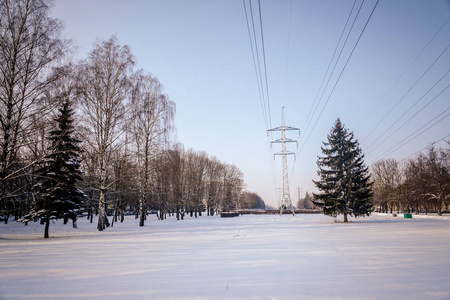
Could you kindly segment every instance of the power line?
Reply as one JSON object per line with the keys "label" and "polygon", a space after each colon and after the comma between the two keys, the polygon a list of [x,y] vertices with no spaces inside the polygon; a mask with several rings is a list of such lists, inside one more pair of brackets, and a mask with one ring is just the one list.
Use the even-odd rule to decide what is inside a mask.
{"label": "power line", "polygon": [[[260,27],[262,44],[263,50],[264,72],[265,76],[265,87],[267,99],[267,108],[266,103],[264,91],[264,85],[262,76],[260,59],[259,55],[258,44],[253,13],[253,9],[251,0],[248,0],[251,19],[252,27],[252,31],[250,28],[250,23],[249,19],[247,6],[245,0],[243,0],[243,4],[245,13],[248,34],[251,48],[254,67],[255,73],[263,116],[266,132],[269,128],[269,123],[271,127],[270,105],[266,63],[262,19],[260,2],[258,1],[259,6],[260,22]],[[273,160],[271,159],[273,152],[271,147],[268,147],[269,151],[269,159],[273,176],[273,182],[275,188],[276,186],[276,173],[275,164]],[[268,145],[270,145],[270,139],[267,135]],[[251,33],[253,30],[253,39]],[[255,57],[255,51],[256,53],[256,60]]]}
{"label": "power line", "polygon": [[[400,160],[399,162],[401,162],[417,154],[430,147],[431,146],[427,146],[423,148],[408,156]],[[430,144],[433,145],[445,139],[450,137],[450,134],[449,134],[438,140],[433,142],[433,143]]]}
{"label": "power line", "polygon": [[272,127],[271,122],[270,101],[268,85],[268,81],[267,72],[266,62],[265,47],[263,29],[262,16],[261,9],[260,0],[258,0],[259,11],[260,21],[261,39],[262,41],[263,57],[264,66],[265,76],[266,89],[267,103],[269,115],[269,123],[270,127]]}
{"label": "power line", "polygon": [[365,120],[367,120],[371,113],[373,112],[374,108],[378,107],[384,99],[392,90],[398,83],[409,70],[428,47],[435,38],[441,31],[450,20],[450,16],[438,30],[427,43],[417,55],[405,70],[397,79],[394,83],[388,90],[372,108],[373,109],[370,109],[368,114],[363,118],[359,126],[358,127],[362,126]]}
{"label": "power line", "polygon": [[390,114],[403,100],[406,96],[417,84],[428,72],[436,63],[442,56],[450,47],[450,42],[448,45],[434,61],[427,69],[415,82],[408,90],[396,103],[380,121],[374,127],[369,133],[362,141],[363,143],[373,132]]}
{"label": "power line", "polygon": [[[264,117],[266,121],[267,124],[269,124],[267,113],[267,109],[266,107],[264,90],[263,83],[259,54],[258,45],[256,36],[256,32],[254,20],[252,4],[251,5],[251,0],[249,0],[250,12],[251,19],[253,31],[254,40],[255,44],[256,59],[258,67],[259,78],[259,82],[261,89],[262,99],[264,110]],[[266,129],[268,128],[267,126]]]}
{"label": "power line", "polygon": [[[262,17],[260,0],[258,0],[259,16],[260,22],[261,44],[262,44],[264,69],[265,81],[266,87],[267,105],[266,118],[267,116],[267,110],[268,112],[268,123],[271,129],[272,126],[271,121],[270,99],[268,83],[267,68],[266,62],[265,47],[263,28]],[[271,165],[274,183],[274,188],[276,188],[276,170],[274,160],[273,162],[271,158],[269,158]],[[261,79],[261,87],[263,90],[263,84]],[[251,0],[249,0],[250,6],[251,8]],[[270,132],[270,136],[272,137],[272,132]],[[270,144],[269,135],[268,140],[270,146]],[[253,19],[253,12],[252,14],[252,21]],[[255,35],[255,42],[256,40],[256,33]],[[266,130],[268,129],[266,126]],[[261,75],[261,70],[260,73]]]}
{"label": "power line", "polygon": [[[333,74],[337,64],[338,63],[344,48],[353,29],[355,23],[358,17],[362,7],[364,3],[364,0],[362,1],[351,27],[348,33],[345,41],[342,47],[338,57],[331,72],[329,76],[326,84],[320,97],[318,98],[324,82],[327,76],[335,56],[338,49],[349,20],[356,4],[356,0],[355,0],[353,4],[352,8],[347,18],[346,22],[334,51],[331,59],[328,65],[327,69],[315,98],[313,104],[310,109],[304,125],[304,132],[307,132],[312,120],[323,97],[324,93]],[[312,115],[311,114],[313,108],[315,109]],[[303,136],[300,141],[300,143],[302,142]]]}
{"label": "power line", "polygon": [[[422,129],[429,124],[434,121],[448,111],[450,111],[450,107],[449,107],[434,118],[418,129],[416,130],[408,136],[398,143],[373,160],[374,161],[391,154],[401,148],[433,127],[441,122],[445,119],[450,116],[450,113],[446,115],[419,133],[416,132],[418,132]],[[414,136],[412,135],[417,134]]]}
{"label": "power line", "polygon": [[450,85],[449,85],[437,95],[425,105],[417,112],[406,121],[390,135],[386,138],[380,144],[382,143],[394,134],[404,126],[416,116],[422,111],[438,97],[445,91],[450,87]]}
{"label": "power line", "polygon": [[258,90],[260,98],[262,112],[266,131],[269,127],[267,121],[267,116],[265,108],[265,102],[261,89],[261,84],[258,78],[257,64],[256,63],[254,50],[253,45],[253,40],[251,34],[249,22],[245,0],[243,0],[244,9],[245,13],[248,32],[251,49],[254,67],[256,79],[257,81]]}
{"label": "power line", "polygon": [[309,139],[317,124],[322,114],[332,95],[340,79],[348,64],[366,28],[377,6],[379,2],[379,0],[377,0],[377,1],[372,10],[370,15],[367,20],[355,44],[349,56],[332,89],[320,113],[315,122],[313,127],[309,133],[307,138],[300,150],[299,153],[301,152]]}
{"label": "power line", "polygon": [[[437,85],[450,73],[450,71],[449,71],[441,77],[433,86],[429,89],[406,111],[388,128],[370,145],[367,147],[366,151],[372,147],[381,137],[385,134],[396,124],[414,107],[436,86]],[[391,136],[401,128],[419,113],[427,106],[433,102],[436,99],[445,91],[450,87],[450,85],[447,86],[447,87],[443,89],[440,93],[431,100],[415,114],[406,122],[380,143],[377,144],[369,153],[373,152],[373,151],[381,145],[385,140]]]}
{"label": "power line", "polygon": [[[336,81],[320,113],[315,122],[313,127],[309,133],[305,141],[300,149],[297,153],[297,155],[301,153],[309,139],[317,124],[322,114],[332,95],[336,87],[352,56],[370,20],[379,2],[379,0],[377,0],[359,36],[350,54],[347,59],[347,60]],[[293,168],[292,173],[293,171],[295,166],[296,160],[295,158]]]}

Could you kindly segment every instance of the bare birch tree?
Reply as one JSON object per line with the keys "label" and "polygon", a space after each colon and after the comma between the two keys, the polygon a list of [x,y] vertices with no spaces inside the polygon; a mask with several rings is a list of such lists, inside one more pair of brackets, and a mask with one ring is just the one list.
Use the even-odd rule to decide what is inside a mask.
{"label": "bare birch tree", "polygon": [[168,151],[167,155],[169,162],[168,166],[169,172],[168,172],[170,187],[171,187],[170,192],[170,204],[171,208],[175,210],[176,214],[177,220],[180,220],[180,216],[184,217],[182,209],[183,208],[182,195],[182,176],[181,167],[182,169],[181,162],[181,146],[177,144],[176,149]]}
{"label": "bare birch tree", "polygon": [[208,157],[206,153],[202,151],[195,151],[190,149],[183,154],[183,166],[183,199],[185,202],[185,207],[189,212],[191,217],[195,215],[197,218],[197,213],[201,211],[203,207],[203,202],[205,186],[204,181]]}
{"label": "bare birch tree", "polygon": [[112,36],[108,41],[97,42],[86,60],[81,64],[79,77],[80,89],[80,98],[84,116],[84,122],[89,130],[89,138],[85,139],[96,152],[98,161],[99,199],[99,214],[97,230],[101,231],[107,227],[108,221],[106,213],[106,200],[105,196],[108,186],[107,180],[109,164],[110,152],[119,141],[124,131],[126,119],[126,112],[125,105],[130,99],[132,86],[131,77],[133,73],[134,59],[128,46],[121,46],[116,37]]}
{"label": "bare birch tree", "polygon": [[137,151],[137,157],[139,169],[139,213],[140,217],[139,226],[144,226],[144,221],[147,208],[147,199],[148,195],[151,165],[150,165],[152,156],[158,155],[167,143],[170,131],[173,129],[173,124],[175,112],[175,103],[169,100],[168,96],[162,93],[162,86],[157,78],[150,75],[146,75],[138,74],[135,79],[135,86],[132,93],[132,106],[133,110],[132,117],[133,122],[132,127],[135,139],[135,144]]}
{"label": "bare birch tree", "polygon": [[399,196],[398,192],[402,183],[401,180],[401,176],[398,162],[394,159],[378,160],[372,166],[372,173],[375,183],[374,189],[375,197],[376,204],[379,205],[382,212],[387,212],[389,209],[392,214],[394,208],[399,209]]}
{"label": "bare birch tree", "polygon": [[46,0],[2,0],[0,4],[0,137],[0,211],[3,207],[8,196],[8,180],[18,174],[18,170],[24,167],[17,163],[18,150],[24,145],[23,136],[27,134],[27,129],[24,124],[26,120],[32,116],[36,110],[35,104],[39,99],[50,83],[58,78],[59,72],[50,72],[50,68],[67,53],[69,42],[60,39],[61,23],[57,20],[48,17],[48,13],[51,2]]}
{"label": "bare birch tree", "polygon": [[237,208],[239,204],[238,202],[244,186],[243,177],[243,173],[235,165],[225,164],[222,172],[223,179],[222,194],[220,206],[222,211],[226,212]]}
{"label": "bare birch tree", "polygon": [[217,158],[213,157],[208,160],[206,168],[205,188],[206,190],[205,194],[207,211],[207,215],[213,216],[218,207],[219,203],[221,182],[221,175],[223,166]]}
{"label": "bare birch tree", "polygon": [[450,170],[446,167],[445,160],[445,152],[441,150],[441,151],[435,149],[434,146],[431,146],[428,151],[426,158],[430,176],[427,178],[428,190],[429,190],[425,195],[429,201],[433,201],[438,214],[440,217],[442,214],[442,210],[448,199],[450,199]]}
{"label": "bare birch tree", "polygon": [[410,212],[412,208],[416,214],[419,214],[419,211],[423,209],[427,215],[429,207],[429,201],[427,201],[427,197],[425,195],[428,191],[429,186],[428,186],[427,182],[430,176],[428,170],[426,161],[425,156],[421,154],[415,158],[413,158],[408,160],[404,169],[404,175],[405,179],[404,186],[405,194],[408,198],[408,202],[407,211]]}

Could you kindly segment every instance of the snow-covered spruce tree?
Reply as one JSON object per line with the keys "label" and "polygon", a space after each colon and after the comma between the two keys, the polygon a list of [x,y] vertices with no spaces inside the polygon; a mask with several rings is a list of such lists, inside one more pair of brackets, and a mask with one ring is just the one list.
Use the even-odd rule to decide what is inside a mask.
{"label": "snow-covered spruce tree", "polygon": [[356,216],[354,217],[370,215],[372,205],[372,184],[368,168],[364,163],[364,157],[358,143],[354,138],[353,132],[346,130],[338,117],[328,137],[328,142],[324,142],[324,147],[321,147],[324,157],[318,157],[317,165],[319,169],[317,172],[321,179],[317,181],[313,181],[316,186],[322,193],[314,194],[314,204],[322,207],[325,215],[329,215],[335,217],[340,214],[344,214],[344,222],[348,222],[347,215]]}
{"label": "snow-covered spruce tree", "polygon": [[36,199],[30,211],[21,221],[24,222],[39,218],[45,220],[45,229],[44,238],[48,238],[50,220],[65,218],[71,218],[74,222],[75,227],[76,213],[86,196],[82,191],[77,188],[76,183],[82,180],[80,166],[80,161],[78,158],[82,150],[78,145],[81,141],[72,137],[74,132],[73,123],[73,112],[70,107],[70,103],[66,102],[60,110],[60,115],[54,120],[57,124],[58,128],[50,133],[49,139],[51,144],[48,149],[48,153],[41,163],[41,167],[35,172],[36,182],[34,188]]}

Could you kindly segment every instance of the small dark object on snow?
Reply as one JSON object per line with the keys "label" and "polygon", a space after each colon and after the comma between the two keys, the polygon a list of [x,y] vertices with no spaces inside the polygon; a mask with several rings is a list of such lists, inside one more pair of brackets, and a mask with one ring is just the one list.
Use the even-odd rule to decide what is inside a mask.
{"label": "small dark object on snow", "polygon": [[222,217],[235,217],[239,216],[239,213],[237,212],[223,212],[219,215]]}

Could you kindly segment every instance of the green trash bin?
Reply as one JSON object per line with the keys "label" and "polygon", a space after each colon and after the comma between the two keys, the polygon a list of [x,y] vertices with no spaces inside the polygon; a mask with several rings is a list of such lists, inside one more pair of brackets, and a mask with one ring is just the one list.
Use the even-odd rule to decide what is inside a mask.
{"label": "green trash bin", "polygon": [[405,220],[407,218],[411,219],[412,218],[412,214],[408,213],[405,213],[404,216]]}

